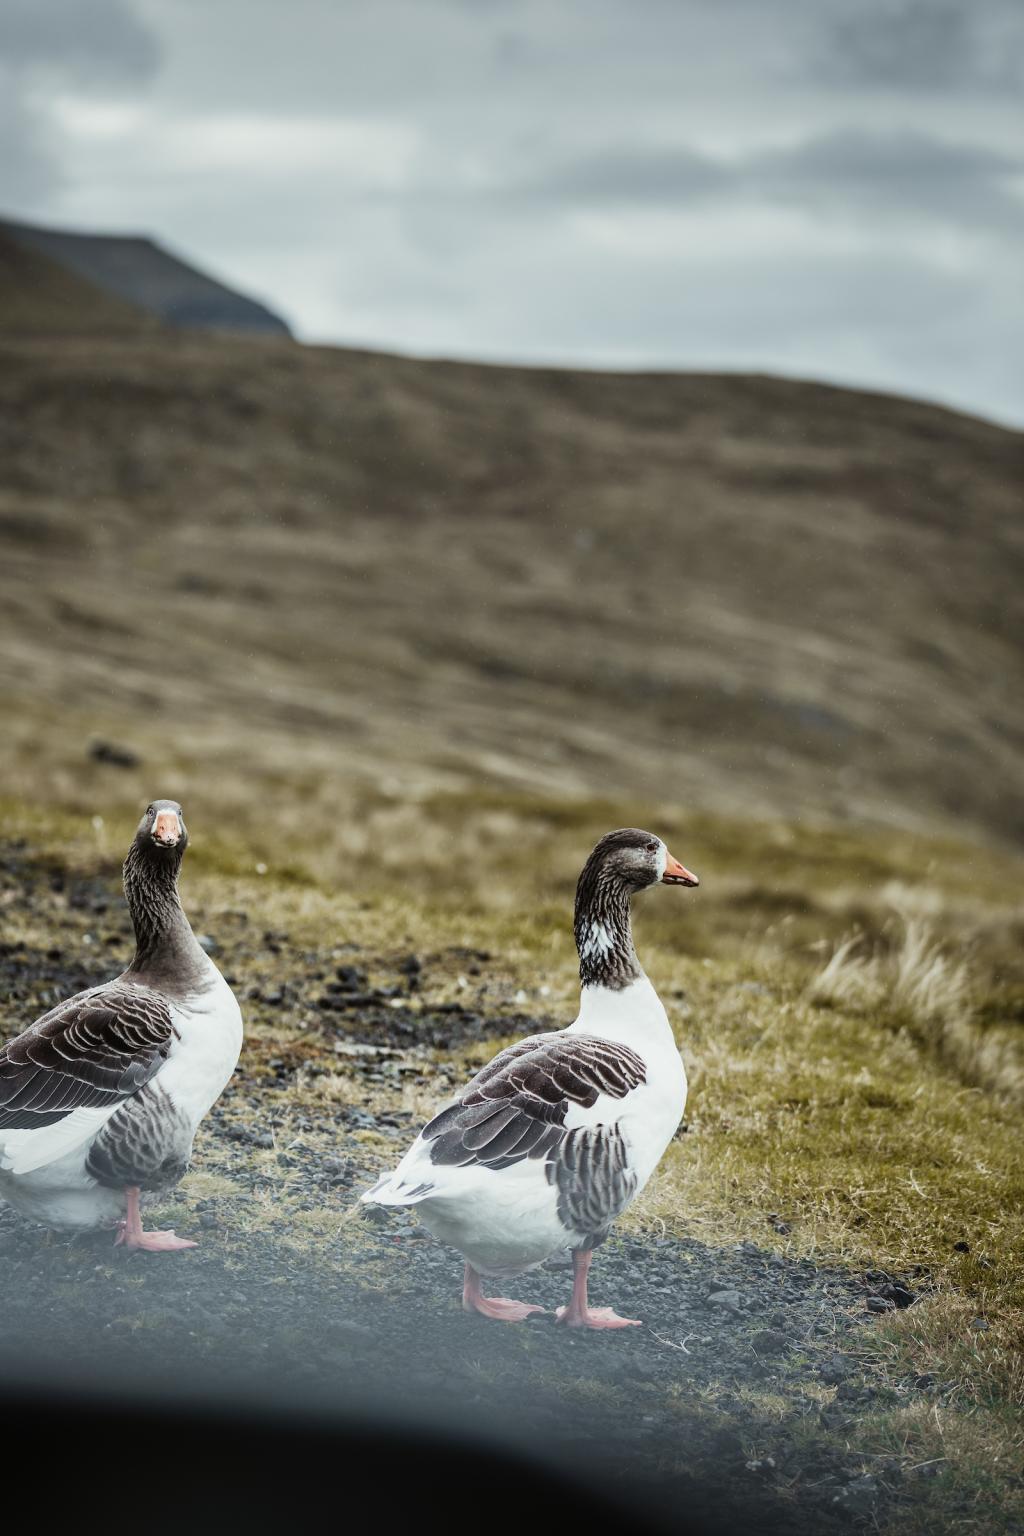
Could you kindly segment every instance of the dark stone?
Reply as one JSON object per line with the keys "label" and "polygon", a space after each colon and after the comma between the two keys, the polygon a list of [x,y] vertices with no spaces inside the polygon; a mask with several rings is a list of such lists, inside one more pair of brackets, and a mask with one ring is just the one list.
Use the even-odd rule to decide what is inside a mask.
{"label": "dark stone", "polygon": [[831,1501],[849,1514],[856,1517],[870,1515],[875,1507],[880,1490],[876,1477],[866,1474],[853,1479],[837,1492]]}
{"label": "dark stone", "polygon": [[743,1298],[738,1290],[726,1289],[713,1291],[707,1298],[708,1305],[716,1307],[733,1314],[739,1314],[743,1308]]}
{"label": "dark stone", "polygon": [[366,987],[366,974],[359,967],[351,965],[343,965],[337,968],[337,981],[342,989],[354,991]]}
{"label": "dark stone", "polygon": [[885,1299],[892,1302],[895,1307],[902,1309],[911,1306],[917,1299],[916,1294],[905,1285],[899,1282],[892,1282],[882,1286],[879,1291],[879,1295]]}
{"label": "dark stone", "polygon": [[126,746],[100,739],[90,742],[87,755],[94,761],[124,769],[129,769],[139,766],[142,760],[134,750]]}
{"label": "dark stone", "polygon": [[751,1342],[754,1350],[760,1354],[780,1354],[788,1348],[789,1342],[787,1335],[777,1329],[770,1328],[761,1330],[754,1334]]}
{"label": "dark stone", "polygon": [[849,1358],[834,1352],[822,1360],[818,1367],[818,1374],[825,1384],[836,1385],[844,1380],[854,1371],[854,1364]]}

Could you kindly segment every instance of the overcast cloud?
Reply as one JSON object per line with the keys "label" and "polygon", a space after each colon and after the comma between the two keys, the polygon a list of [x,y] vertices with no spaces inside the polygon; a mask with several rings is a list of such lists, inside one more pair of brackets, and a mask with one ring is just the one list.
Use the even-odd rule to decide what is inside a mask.
{"label": "overcast cloud", "polygon": [[147,231],[281,310],[305,339],[464,357],[639,367],[755,368],[922,395],[1024,425],[1024,8],[1008,0],[707,0],[141,0],[0,0],[0,208],[15,216],[82,227]]}

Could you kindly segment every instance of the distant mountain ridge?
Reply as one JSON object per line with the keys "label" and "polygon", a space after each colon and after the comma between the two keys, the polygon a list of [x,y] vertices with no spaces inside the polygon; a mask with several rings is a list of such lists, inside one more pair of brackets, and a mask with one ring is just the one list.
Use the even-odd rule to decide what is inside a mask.
{"label": "distant mountain ridge", "polygon": [[75,232],[0,219],[0,235],[39,254],[118,301],[131,305],[174,328],[285,336],[292,334],[286,322],[263,304],[240,293],[195,268],[148,237]]}

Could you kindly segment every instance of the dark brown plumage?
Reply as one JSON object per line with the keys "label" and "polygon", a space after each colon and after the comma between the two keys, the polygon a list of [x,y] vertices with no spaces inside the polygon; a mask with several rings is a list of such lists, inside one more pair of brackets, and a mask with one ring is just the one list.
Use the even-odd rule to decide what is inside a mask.
{"label": "dark brown plumage", "polygon": [[76,996],[57,1006],[0,1051],[0,1128],[23,1129],[50,1125],[80,1107],[104,1106],[135,1094],[159,1069],[167,1055],[174,1033],[167,1002],[147,987],[119,979]]}

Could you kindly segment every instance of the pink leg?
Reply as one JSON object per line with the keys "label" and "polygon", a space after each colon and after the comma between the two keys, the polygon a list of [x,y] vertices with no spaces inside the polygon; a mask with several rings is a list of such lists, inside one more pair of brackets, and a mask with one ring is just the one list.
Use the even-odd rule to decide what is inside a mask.
{"label": "pink leg", "polygon": [[593,1254],[592,1250],[578,1250],[573,1253],[574,1280],[571,1300],[568,1307],[559,1308],[556,1313],[557,1321],[571,1327],[599,1329],[616,1329],[642,1325],[640,1321],[621,1317],[610,1308],[591,1308],[588,1303],[588,1274]]}
{"label": "pink leg", "polygon": [[463,1309],[468,1312],[474,1311],[488,1318],[512,1322],[521,1321],[533,1313],[545,1312],[544,1308],[537,1305],[525,1304],[505,1298],[488,1298],[483,1295],[480,1274],[467,1262],[465,1266],[463,1297]]}
{"label": "pink leg", "polygon": [[153,1252],[182,1250],[197,1247],[195,1242],[177,1237],[173,1231],[145,1232],[142,1225],[139,1203],[140,1192],[138,1187],[133,1186],[126,1189],[126,1218],[119,1225],[115,1246],[123,1245],[130,1250],[136,1249]]}

